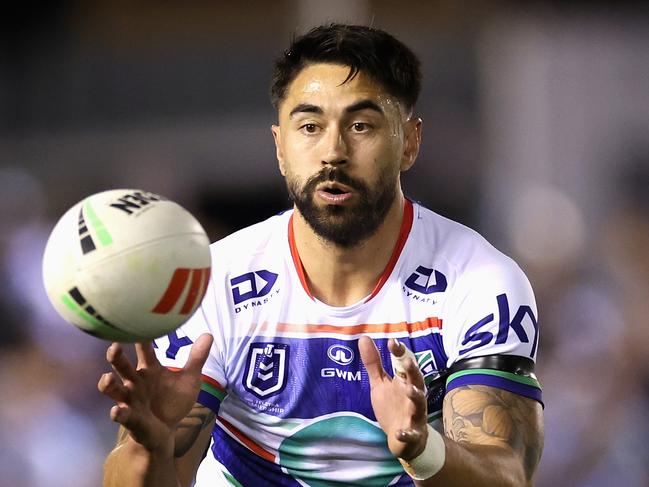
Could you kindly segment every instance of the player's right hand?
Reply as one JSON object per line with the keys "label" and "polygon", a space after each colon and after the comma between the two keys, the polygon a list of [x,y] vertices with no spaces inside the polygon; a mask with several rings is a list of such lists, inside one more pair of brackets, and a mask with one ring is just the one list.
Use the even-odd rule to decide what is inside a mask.
{"label": "player's right hand", "polygon": [[124,427],[133,439],[150,451],[163,447],[173,435],[176,426],[190,411],[197,399],[201,381],[201,370],[209,354],[213,339],[211,335],[205,334],[200,336],[192,346],[187,363],[181,370],[174,372],[162,366],[156,358],[151,342],[135,343],[138,364],[134,367],[119,343],[114,343],[107,349],[106,358],[111,365],[114,371],[103,374],[98,383],[99,391],[116,402],[110,411],[110,418]]}
{"label": "player's right hand", "polygon": [[427,409],[424,380],[412,353],[408,353],[405,345],[391,338],[387,341],[392,360],[392,367],[396,374],[392,378],[383,367],[380,354],[373,340],[366,336],[359,338],[359,350],[370,381],[370,397],[373,410],[379,424],[387,436],[388,448],[396,457],[409,460],[418,456],[425,448],[427,437]]}

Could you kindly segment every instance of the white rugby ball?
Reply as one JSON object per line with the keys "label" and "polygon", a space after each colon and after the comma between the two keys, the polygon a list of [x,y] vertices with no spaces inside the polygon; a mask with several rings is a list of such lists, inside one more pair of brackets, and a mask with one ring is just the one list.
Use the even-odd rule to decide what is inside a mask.
{"label": "white rugby ball", "polygon": [[189,318],[200,304],[208,284],[211,266],[208,237],[196,218],[178,204],[163,197],[143,190],[125,189],[106,191],[89,196],[68,210],[57,223],[48,239],[43,258],[43,275],[46,292],[54,307],[63,318],[85,332],[105,340],[128,342],[152,339],[172,332]]}

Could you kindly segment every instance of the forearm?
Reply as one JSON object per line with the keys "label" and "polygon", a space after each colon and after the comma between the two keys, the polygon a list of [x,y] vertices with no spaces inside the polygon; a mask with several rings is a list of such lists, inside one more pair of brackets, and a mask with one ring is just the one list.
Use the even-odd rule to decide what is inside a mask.
{"label": "forearm", "polygon": [[181,487],[174,462],[174,440],[173,436],[163,445],[154,452],[150,452],[127,436],[124,440],[119,443],[108,456],[104,465],[104,472],[103,487]]}
{"label": "forearm", "polygon": [[522,487],[531,486],[533,477],[541,457],[543,446],[543,426],[541,405],[536,401],[502,390],[485,386],[465,386],[452,390],[444,400],[444,462],[441,470],[425,481],[421,481],[416,485],[453,487],[478,485],[485,486]]}
{"label": "forearm", "polygon": [[446,451],[446,457],[444,465],[440,471],[432,477],[425,480],[415,481],[415,485],[419,487],[473,487],[477,485],[488,487],[526,487],[532,485],[531,479],[527,478],[520,458],[516,455],[514,451],[505,447],[464,443],[458,443],[445,437]]}

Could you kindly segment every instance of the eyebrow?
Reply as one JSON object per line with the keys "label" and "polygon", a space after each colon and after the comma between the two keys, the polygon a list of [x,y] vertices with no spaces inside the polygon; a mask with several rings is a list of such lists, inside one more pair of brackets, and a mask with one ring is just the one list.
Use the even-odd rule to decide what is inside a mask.
{"label": "eyebrow", "polygon": [[366,100],[362,100],[349,106],[345,110],[346,113],[351,113],[367,109],[375,111],[380,114],[384,113],[382,109],[378,104],[371,100],[367,99]]}
{"label": "eyebrow", "polygon": [[292,118],[295,114],[300,113],[310,113],[323,114],[322,108],[318,106],[310,104],[298,104],[290,113],[288,118]]}
{"label": "eyebrow", "polygon": [[[368,109],[368,110],[372,110],[380,114],[384,114],[382,108],[372,100],[366,99],[355,103],[345,108],[345,113],[352,113]],[[293,108],[289,114],[289,118],[291,118],[298,113],[309,113],[322,114],[324,113],[322,108],[316,105],[302,103]]]}

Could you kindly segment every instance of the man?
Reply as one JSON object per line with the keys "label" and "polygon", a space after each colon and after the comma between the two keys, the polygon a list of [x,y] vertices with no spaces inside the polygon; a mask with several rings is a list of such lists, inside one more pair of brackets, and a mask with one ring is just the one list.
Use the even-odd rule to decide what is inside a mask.
{"label": "man", "polygon": [[538,337],[535,303],[529,283],[518,267],[474,232],[403,198],[399,174],[412,166],[419,151],[422,121],[412,116],[420,85],[419,62],[409,49],[384,31],[362,26],[332,25],[315,29],[295,40],[276,65],[271,94],[280,121],[272,129],[280,168],[295,208],[230,236],[212,245],[213,275],[200,310],[179,331],[149,344],[136,344],[138,363],[134,368],[117,343],[108,348],[107,358],[115,370],[101,377],[98,388],[116,402],[109,415],[122,426],[117,444],[105,463],[105,486],[189,486],[196,474],[196,486],[334,485],[529,486],[542,450],[541,393],[533,373]]}

